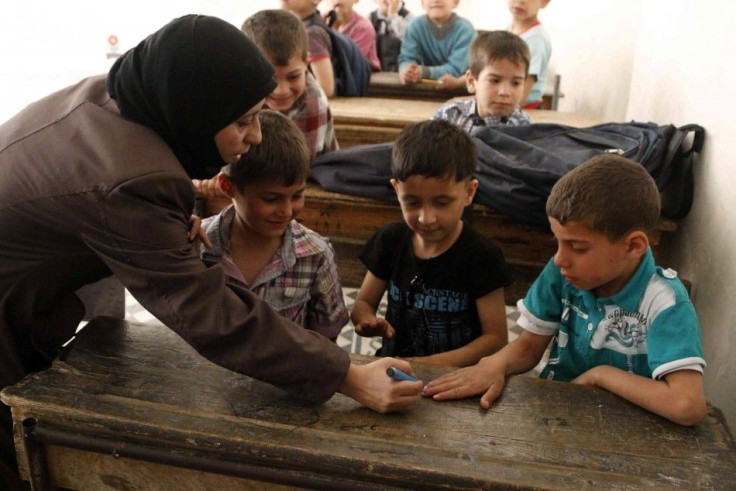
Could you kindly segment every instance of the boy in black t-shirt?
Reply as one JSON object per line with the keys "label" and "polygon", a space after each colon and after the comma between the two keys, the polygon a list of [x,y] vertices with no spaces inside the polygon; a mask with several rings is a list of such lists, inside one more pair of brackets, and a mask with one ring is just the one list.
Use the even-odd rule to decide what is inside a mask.
{"label": "boy in black t-shirt", "polygon": [[[379,355],[402,357],[424,362],[456,366],[467,366],[507,345],[504,290],[511,282],[501,250],[461,220],[463,211],[472,201],[479,182],[473,178],[477,157],[477,147],[468,134],[445,120],[433,120],[415,124],[402,131],[393,147],[391,183],[398,196],[405,223],[390,224],[380,228],[362,250],[361,259],[368,270],[357,296],[351,317],[358,334],[364,336],[381,336],[385,339]],[[386,319],[376,317],[377,308],[385,291],[389,291]]]}

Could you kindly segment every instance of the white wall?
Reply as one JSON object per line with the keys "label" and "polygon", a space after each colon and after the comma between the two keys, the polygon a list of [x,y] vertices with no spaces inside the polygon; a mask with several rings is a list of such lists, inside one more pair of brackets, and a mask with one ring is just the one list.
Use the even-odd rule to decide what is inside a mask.
{"label": "white wall", "polygon": [[660,0],[645,0],[644,5],[636,50],[627,118],[677,124],[698,123],[706,129],[705,147],[695,169],[695,200],[691,213],[681,222],[671,249],[670,262],[675,265],[682,275],[692,281],[691,297],[700,317],[708,366],[706,372],[706,392],[711,402],[724,412],[732,428],[736,423],[736,304],[736,248],[733,241],[736,236],[736,134],[733,121],[732,102],[736,76],[736,58],[732,50],[736,40],[736,4],[714,0],[695,2],[687,0],[668,0],[666,10]]}
{"label": "white wall", "polygon": [[[733,112],[732,91],[736,77],[736,64],[732,51],[736,5],[719,0],[668,0],[553,0],[540,15],[554,42],[552,63],[562,78],[561,110],[586,112],[607,121],[631,119],[680,124],[699,123],[707,129],[706,148],[696,167],[696,195],[692,213],[680,223],[667,266],[673,266],[692,282],[692,297],[702,323],[708,368],[705,375],[707,396],[736,426],[736,358],[730,353],[736,346],[736,302],[732,301],[736,279],[736,248],[729,239],[736,235],[736,164],[736,135],[730,120]],[[263,8],[280,8],[280,0],[129,0],[114,2],[95,0],[3,0],[0,10],[0,123],[33,100],[88,75],[106,71],[109,66],[107,38],[112,33],[119,37],[122,52],[174,17],[190,12],[217,15],[239,27],[247,16]],[[461,0],[457,13],[468,18],[480,29],[503,29],[509,18],[505,0]],[[358,12],[367,13],[375,6],[371,0],[362,0],[357,6]],[[421,13],[420,0],[407,0],[408,7],[416,13]]]}

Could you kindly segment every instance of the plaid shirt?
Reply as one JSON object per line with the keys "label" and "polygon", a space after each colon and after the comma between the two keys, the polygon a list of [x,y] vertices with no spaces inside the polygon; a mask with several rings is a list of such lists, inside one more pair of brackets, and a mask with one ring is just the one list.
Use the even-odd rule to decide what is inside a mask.
{"label": "plaid shirt", "polygon": [[509,125],[514,126],[518,125],[531,124],[531,120],[529,116],[517,106],[509,116],[491,116],[483,118],[477,114],[476,105],[476,100],[473,98],[447,102],[440,107],[433,116],[432,119],[441,119],[446,120],[454,124],[470,134],[478,127]]}
{"label": "plaid shirt", "polygon": [[339,149],[334,129],[333,120],[326,95],[312,74],[308,72],[306,76],[306,91],[285,114],[294,121],[305,136],[311,159],[328,152]]}
{"label": "plaid shirt", "polygon": [[284,233],[282,244],[252,284],[248,285],[229,253],[230,233],[232,221],[236,212],[231,204],[217,215],[203,220],[202,225],[213,244],[213,250],[202,249],[201,257],[208,265],[221,264],[225,270],[229,281],[245,286],[264,300],[283,316],[307,328],[330,338],[336,337],[349,320],[339,280],[334,250],[328,240],[293,220]]}

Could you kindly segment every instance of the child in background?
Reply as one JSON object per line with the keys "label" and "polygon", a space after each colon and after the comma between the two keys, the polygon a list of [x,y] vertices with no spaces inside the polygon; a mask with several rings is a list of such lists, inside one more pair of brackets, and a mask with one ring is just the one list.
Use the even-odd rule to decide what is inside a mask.
{"label": "child in background", "polygon": [[308,154],[302,134],[291,119],[277,112],[265,110],[260,113],[262,140],[216,178],[223,193],[232,199],[232,204],[216,215],[203,220],[202,225],[213,245],[212,249],[202,251],[201,256],[207,264],[221,264],[231,281],[246,287],[260,296],[284,317],[334,340],[347,322],[348,314],[344,302],[333,248],[326,239],[298,223],[295,219],[304,206],[304,192],[309,169]]}
{"label": "child in background", "polygon": [[499,352],[482,360],[476,365],[438,378],[425,387],[423,394],[439,400],[461,398],[482,393],[481,406],[486,409],[502,393],[506,375],[527,372],[539,362],[550,340],[554,337],[550,360],[540,377],[600,387],[678,424],[695,425],[707,413],[702,377],[705,364],[697,315],[684,287],[673,270],[655,267],[647,235],[657,222],[660,212],[660,196],[653,179],[640,164],[616,155],[602,155],[593,158],[568,173],[555,184],[547,202],[546,211],[558,244],[558,251],[518,305],[521,315],[518,323],[524,330],[519,337]]}
{"label": "child in background", "polygon": [[335,85],[334,72],[331,59],[333,49],[331,40],[327,30],[328,26],[324,22],[317,9],[320,0],[281,0],[282,8],[292,12],[299,18],[307,29],[308,39],[308,63],[311,71],[328,98],[335,94]]}
{"label": "child in background", "polygon": [[377,71],[381,70],[381,65],[378,57],[376,45],[376,33],[371,23],[365,18],[353,10],[353,6],[360,0],[331,0],[332,10],[324,17],[328,25],[353,39],[360,49],[371,67],[372,71]]}
{"label": "child in background", "polygon": [[544,89],[546,88],[548,66],[551,55],[551,43],[548,35],[537,16],[539,10],[547,6],[550,0],[508,0],[508,6],[512,16],[512,22],[508,30],[513,33],[518,35],[529,45],[531,56],[527,78],[524,91],[522,105],[524,109],[537,109],[541,108]]}
{"label": "child in background", "polygon": [[[405,357],[417,361],[455,366],[468,366],[503,347],[507,342],[504,290],[511,282],[502,251],[495,245],[462,221],[463,211],[472,201],[479,182],[473,176],[477,159],[477,147],[469,135],[448,122],[429,120],[407,127],[398,137],[393,146],[391,183],[397,194],[405,222],[390,224],[380,228],[364,247],[360,257],[368,270],[357,296],[351,316],[357,334],[364,336],[381,336],[385,339],[378,355]],[[388,290],[388,305],[385,319],[376,316],[379,301]]]}
{"label": "child in background", "polygon": [[378,6],[377,10],[372,11],[369,18],[376,33],[376,40],[377,52],[383,71],[398,72],[398,58],[402,42],[409,23],[414,17],[405,7],[403,0],[374,0]]}
{"label": "child in background", "polygon": [[307,34],[303,25],[295,15],[285,10],[264,10],[254,14],[243,23],[242,30],[258,46],[275,69],[274,79],[278,85],[266,98],[266,106],[290,117],[305,136],[311,161],[317,156],[339,149],[327,97],[313,76],[307,69]]}
{"label": "child in background", "polygon": [[471,134],[474,129],[488,125],[519,125],[532,123],[529,117],[519,106],[522,98],[530,57],[529,48],[523,40],[514,34],[504,31],[480,31],[470,48],[469,67],[466,77],[468,92],[474,94],[474,98],[449,101],[441,106],[434,115],[432,119],[444,119],[456,125]]}
{"label": "child in background", "polygon": [[422,0],[422,6],[427,14],[414,19],[408,26],[399,57],[399,76],[402,84],[414,84],[423,79],[433,79],[438,81],[439,89],[455,89],[465,85],[464,75],[468,66],[468,50],[476,34],[471,22],[453,13],[460,0]]}

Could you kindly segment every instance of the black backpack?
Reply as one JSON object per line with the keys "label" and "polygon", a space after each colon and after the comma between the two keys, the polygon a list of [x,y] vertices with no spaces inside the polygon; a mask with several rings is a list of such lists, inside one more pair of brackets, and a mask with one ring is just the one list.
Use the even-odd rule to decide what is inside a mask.
{"label": "black backpack", "polygon": [[331,59],[335,83],[335,96],[365,96],[367,91],[372,71],[370,65],[358,46],[352,39],[327,25],[323,23],[319,25],[326,30],[330,37],[332,48]]}
{"label": "black backpack", "polygon": [[[378,17],[377,10],[370,13],[370,20],[373,25],[376,32],[376,42],[377,52],[381,65],[382,71],[387,71],[398,72],[398,59],[400,52],[402,42],[400,38],[392,33],[388,32],[387,24],[385,20]],[[398,12],[398,15],[405,18],[410,12],[402,5]]]}
{"label": "black backpack", "polygon": [[[478,179],[480,184],[474,201],[511,217],[520,223],[545,230],[549,228],[545,210],[546,200],[555,182],[567,172],[593,156],[605,153],[614,153],[640,162],[654,178],[662,197],[662,217],[679,220],[690,211],[694,190],[692,167],[695,153],[701,152],[705,133],[700,125],[662,126],[651,123],[625,123],[610,123],[583,128],[552,124],[539,124],[482,128],[472,134],[479,148]],[[359,146],[324,154],[312,162],[311,174],[325,190],[395,202],[396,198],[389,184],[392,143]]]}

